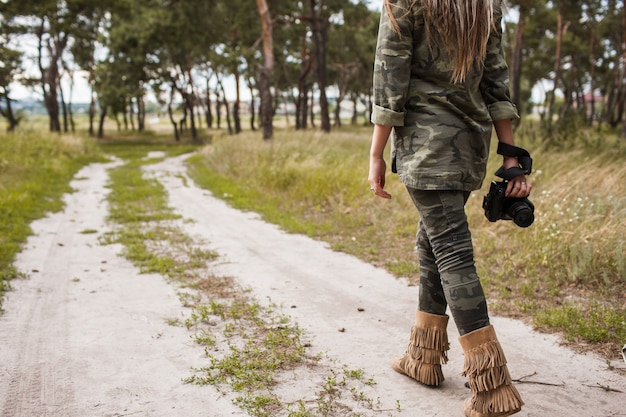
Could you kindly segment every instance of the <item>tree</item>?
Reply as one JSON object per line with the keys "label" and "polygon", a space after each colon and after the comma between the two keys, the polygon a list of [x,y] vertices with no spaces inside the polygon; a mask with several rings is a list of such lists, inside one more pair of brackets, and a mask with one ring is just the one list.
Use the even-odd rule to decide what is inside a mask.
{"label": "tree", "polygon": [[[137,103],[138,126],[141,131],[143,125],[142,104],[145,93],[145,85],[155,71],[156,62],[156,42],[152,37],[154,27],[153,22],[160,20],[158,15],[146,15],[145,12],[155,5],[148,0],[135,3],[133,7],[122,2],[116,4],[111,9],[109,27],[106,46],[108,53],[105,59],[97,64],[97,68],[93,75],[93,85],[101,111],[98,132],[98,137],[103,137],[103,124],[107,116],[112,116],[119,125],[119,115],[123,117],[127,129],[128,113],[134,114],[133,107]],[[154,13],[161,13],[159,9]],[[133,119],[131,115],[131,125]]]}
{"label": "tree", "polygon": [[[357,106],[357,97],[361,95],[370,95],[372,75],[372,58],[375,54],[376,38],[376,32],[378,28],[379,16],[371,12],[363,2],[346,5],[343,9],[340,16],[335,16],[328,34],[333,39],[328,48],[329,63],[328,67],[330,76],[337,88],[338,94],[335,106],[334,126],[341,126],[340,116],[342,103],[346,97],[351,96],[355,111]],[[353,112],[353,124],[357,116]]]}
{"label": "tree", "polygon": [[524,38],[526,30],[526,25],[529,13],[534,1],[532,0],[518,0],[518,20],[515,26],[513,46],[513,52],[510,59],[511,91],[512,100],[518,109],[522,110],[521,101],[521,84],[524,44]]}
{"label": "tree", "polygon": [[260,69],[259,86],[261,101],[261,118],[263,133],[263,139],[271,139],[273,135],[273,112],[272,99],[270,87],[270,83],[272,78],[274,62],[273,45],[273,33],[271,15],[266,0],[257,0],[257,5],[262,27],[263,51],[264,61]]}
{"label": "tree", "polygon": [[94,126],[94,122],[96,114],[96,105],[95,82],[97,63],[96,50],[105,43],[108,36],[108,29],[107,24],[111,22],[106,18],[115,7],[115,0],[91,0],[91,5],[84,10],[84,18],[76,22],[76,26],[80,35],[75,37],[74,41],[70,47],[71,59],[76,66],[87,73],[87,81],[90,88],[89,125],[88,131],[90,136],[95,135]]}
{"label": "tree", "polygon": [[78,39],[94,37],[85,32],[88,28],[95,31],[97,24],[90,25],[94,16],[102,17],[103,13],[96,13],[95,10],[105,10],[110,0],[68,0],[64,1],[43,0],[36,2],[3,2],[3,14],[9,22],[23,21],[23,35],[34,36],[37,42],[37,55],[36,60],[39,71],[39,83],[44,103],[49,116],[49,127],[51,131],[61,132],[59,101],[65,104],[60,88],[63,64],[69,49],[73,48],[74,43]]}
{"label": "tree", "polygon": [[17,127],[20,121],[20,117],[13,111],[12,104],[12,100],[10,96],[10,85],[16,75],[20,73],[21,52],[15,50],[7,47],[4,45],[0,45],[0,60],[2,63],[0,66],[0,115],[7,120],[8,124],[7,130],[12,131]]}
{"label": "tree", "polygon": [[324,0],[308,0],[309,8],[309,18],[314,48],[314,52],[316,79],[319,91],[319,102],[321,117],[321,129],[325,132],[330,132],[331,128],[330,122],[328,100],[326,95],[327,79],[326,54],[326,47],[328,20],[327,10],[324,4]]}
{"label": "tree", "polygon": [[[49,115],[50,121],[49,125],[50,131],[60,131],[59,110],[57,97],[58,91],[58,82],[59,78],[58,67],[60,57],[67,43],[67,38],[65,33],[60,30],[53,30],[50,26],[47,16],[49,10],[54,22],[56,22],[58,17],[56,8],[56,4],[50,2],[44,4],[32,11],[33,16],[36,20],[31,29],[37,37],[38,43],[38,50],[37,61],[41,76],[40,82],[45,105]],[[44,54],[47,50],[49,57],[48,67],[46,67]],[[48,36],[50,32],[54,33]]]}
{"label": "tree", "polygon": [[22,53],[9,45],[14,36],[16,31],[20,30],[19,26],[8,25],[4,18],[4,11],[0,5],[0,115],[7,120],[8,124],[7,130],[12,131],[17,127],[20,121],[20,117],[13,111],[10,87],[15,78],[21,74],[21,65]]}
{"label": "tree", "polygon": [[249,1],[233,0],[241,3],[230,4],[224,12],[223,17],[226,27],[220,47],[221,52],[218,56],[214,56],[219,62],[219,66],[234,79],[235,87],[235,99],[232,106],[232,114],[234,125],[234,133],[239,134],[241,130],[241,80],[247,76],[256,78],[260,76],[257,72],[257,68],[262,61],[259,51],[259,46],[263,40],[258,4],[256,10],[250,6]]}
{"label": "tree", "polygon": [[[159,102],[169,109],[176,139],[189,132],[193,141],[199,141],[199,109],[204,110],[207,127],[216,122],[219,130],[224,108],[229,132],[241,131],[242,89],[246,84],[252,95],[250,128],[255,129],[255,112],[260,108],[264,139],[271,137],[273,117],[278,105],[294,103],[296,111],[295,128],[315,127],[314,121],[321,120],[321,130],[330,131],[330,102],[335,98],[334,124],[340,126],[340,113],[348,100],[353,102],[352,124],[357,122],[357,107],[371,111],[371,75],[379,12],[367,8],[365,0],[258,0],[256,9],[243,0],[66,0],[62,1],[42,0],[35,2],[0,2],[3,35],[9,29],[38,41],[33,60],[41,70],[34,78],[48,110],[51,130],[59,131],[72,123],[71,102],[63,89],[79,70],[84,70],[92,87],[90,129],[93,134],[96,111],[100,105],[101,128],[106,117],[114,118],[119,128],[143,130],[145,121],[145,98],[149,91],[154,92]],[[564,1],[510,0],[510,6],[517,9],[518,22],[507,24],[504,46],[510,61],[512,97],[522,115],[529,112],[534,104],[542,104],[546,123],[558,123],[559,130],[575,126],[578,119],[588,123],[608,123],[611,128],[626,129],[626,13],[623,3],[612,0],[580,0]],[[21,66],[3,49],[1,75],[5,80],[17,78]],[[531,94],[540,84],[548,89],[545,103],[531,103]],[[10,103],[6,84],[0,91],[1,108],[8,114]],[[235,87],[229,90],[226,81],[233,79]]]}

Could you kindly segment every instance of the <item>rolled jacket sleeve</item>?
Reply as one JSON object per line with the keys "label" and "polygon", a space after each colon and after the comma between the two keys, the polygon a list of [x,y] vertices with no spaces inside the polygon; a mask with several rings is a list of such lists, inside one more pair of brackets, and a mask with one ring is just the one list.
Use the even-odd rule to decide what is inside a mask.
{"label": "rolled jacket sleeve", "polygon": [[391,126],[402,126],[404,123],[405,112],[397,112],[375,104],[373,108],[371,119],[372,123],[380,125]]}
{"label": "rolled jacket sleeve", "polygon": [[400,31],[397,33],[385,7],[383,7],[379,28],[377,46],[374,65],[373,87],[374,97],[374,105],[371,120],[374,124],[401,126],[404,122],[405,103],[409,94],[409,86],[411,75],[411,62],[413,47],[413,19],[410,11],[410,3],[406,0],[397,0],[391,3],[391,7]]}
{"label": "rolled jacket sleeve", "polygon": [[506,120],[519,119],[519,115],[516,106],[511,102],[503,101],[494,103],[488,106],[488,110],[490,114],[492,120]]}

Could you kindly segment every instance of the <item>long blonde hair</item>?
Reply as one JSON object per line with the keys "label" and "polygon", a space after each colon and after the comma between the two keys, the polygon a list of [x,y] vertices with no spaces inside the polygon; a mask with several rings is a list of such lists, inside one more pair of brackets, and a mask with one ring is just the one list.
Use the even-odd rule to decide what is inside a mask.
{"label": "long blonde hair", "polygon": [[[411,8],[420,2],[423,12],[425,29],[429,46],[432,50],[435,45],[447,53],[453,65],[453,72],[450,80],[454,83],[462,83],[467,77],[476,63],[481,64],[485,60],[487,43],[491,30],[495,29],[494,6],[494,0],[412,0]],[[399,34],[399,28],[392,7],[396,7],[394,0],[384,0],[384,5],[394,28]],[[410,13],[409,9],[404,13]]]}

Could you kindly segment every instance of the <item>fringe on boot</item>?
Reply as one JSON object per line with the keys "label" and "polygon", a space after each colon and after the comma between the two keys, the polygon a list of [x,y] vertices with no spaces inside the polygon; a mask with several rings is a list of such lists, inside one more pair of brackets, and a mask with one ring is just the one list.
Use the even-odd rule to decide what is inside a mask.
{"label": "fringe on boot", "polygon": [[447,332],[447,325],[449,317],[445,315],[438,315],[422,312],[417,310],[415,324],[412,328],[409,345],[404,356],[396,359],[392,362],[393,369],[422,383],[429,386],[439,386],[445,379],[440,365],[447,363],[447,351],[449,347]]}
{"label": "fringe on boot", "polygon": [[465,404],[465,413],[467,417],[504,417],[519,412],[524,404],[519,393],[513,384],[509,373],[505,356],[494,330],[493,326],[487,326],[462,336],[458,338],[465,353],[464,368],[462,375],[469,377],[469,386],[473,395]]}

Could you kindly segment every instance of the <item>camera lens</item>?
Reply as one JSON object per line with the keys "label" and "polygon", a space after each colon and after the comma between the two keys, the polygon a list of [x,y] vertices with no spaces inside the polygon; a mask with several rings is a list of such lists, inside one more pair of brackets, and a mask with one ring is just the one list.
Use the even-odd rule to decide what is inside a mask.
{"label": "camera lens", "polygon": [[528,205],[523,202],[517,202],[510,206],[509,214],[513,220],[515,224],[521,227],[529,227],[533,223],[534,219],[534,214],[532,209]]}

